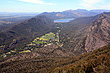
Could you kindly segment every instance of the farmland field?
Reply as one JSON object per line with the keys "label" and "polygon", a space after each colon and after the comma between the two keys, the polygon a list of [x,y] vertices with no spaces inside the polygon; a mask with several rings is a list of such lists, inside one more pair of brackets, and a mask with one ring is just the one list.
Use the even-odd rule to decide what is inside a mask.
{"label": "farmland field", "polygon": [[42,40],[48,40],[52,38],[54,39],[55,35],[56,34],[49,32],[51,33],[46,34],[39,39]]}
{"label": "farmland field", "polygon": [[45,41],[47,41],[51,39],[55,39],[55,34],[51,32],[49,33],[48,33],[40,37],[38,37],[32,41],[34,42],[33,43],[38,44],[42,43],[40,44],[44,43],[48,43]]}

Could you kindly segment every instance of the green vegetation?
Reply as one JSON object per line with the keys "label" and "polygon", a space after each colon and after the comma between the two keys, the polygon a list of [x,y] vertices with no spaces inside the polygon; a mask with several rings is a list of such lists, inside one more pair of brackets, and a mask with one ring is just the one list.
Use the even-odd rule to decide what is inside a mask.
{"label": "green vegetation", "polygon": [[29,45],[35,45],[33,43],[37,44],[41,44],[49,42],[49,40],[55,40],[53,39],[57,38],[54,33],[50,32],[51,33],[48,33],[40,37],[41,38],[38,37],[32,41],[33,42]]}
{"label": "green vegetation", "polygon": [[[4,53],[6,53],[10,51],[11,50],[13,50],[17,48],[19,49],[21,49],[19,48],[24,49],[25,46],[31,42],[32,42],[33,39],[37,37],[39,37],[49,32],[55,32],[53,33],[57,32],[57,28],[54,27],[54,23],[50,21],[52,21],[52,20],[45,16],[37,16],[34,18],[32,18],[28,20],[26,21],[28,22],[24,21],[23,21],[19,23],[18,23],[15,27],[13,23],[11,26],[8,27],[11,29],[6,29],[5,33],[4,30],[1,34],[0,32],[0,39],[2,38],[4,40],[0,40],[0,48],[1,48],[0,51],[0,55]],[[12,22],[14,21],[13,19]],[[6,46],[1,46],[4,45]],[[19,22],[18,20],[17,22]]]}
{"label": "green vegetation", "polygon": [[[110,45],[108,45],[103,47],[93,51],[93,52],[86,53],[80,56],[74,57],[75,58],[69,57],[53,57],[55,58],[47,57],[40,57],[32,58],[16,59],[12,60],[12,61],[1,63],[0,66],[1,69],[0,70],[2,73],[6,73],[15,72],[13,73],[20,72],[18,73],[22,72],[25,73],[23,72],[30,73],[110,73]],[[28,54],[26,54],[24,55],[28,56]]]}
{"label": "green vegetation", "polygon": [[61,27],[56,27],[59,28]]}
{"label": "green vegetation", "polygon": [[35,41],[35,44],[44,43],[43,41]]}
{"label": "green vegetation", "polygon": [[11,56],[16,54],[16,51],[12,50],[6,53],[1,54],[0,57],[3,58],[1,57],[6,58],[7,56]]}
{"label": "green vegetation", "polygon": [[42,40],[48,40],[52,38],[55,39],[54,36],[55,38],[55,34],[51,32],[47,34],[46,34],[39,39]]}
{"label": "green vegetation", "polygon": [[[24,49],[20,48],[15,50],[7,51],[7,52],[0,55],[0,57],[6,58],[7,56],[11,56],[16,54],[19,53],[23,53],[32,52],[29,50],[36,48],[40,48],[46,45],[47,44],[52,43],[57,37],[54,33],[50,32],[51,33],[48,33],[44,35],[39,38],[40,37],[35,38],[32,42],[23,48]],[[13,42],[16,42],[16,39],[13,39]],[[4,47],[6,45],[4,45],[0,46],[0,47]],[[30,47],[29,48],[29,46],[30,46]]]}
{"label": "green vegetation", "polygon": [[73,62],[75,62],[69,65],[66,65],[60,68],[59,67],[54,69],[52,72],[53,73],[58,73],[56,72],[65,73],[63,72],[68,73],[110,73],[110,45],[106,45],[108,46],[105,46],[96,50],[93,51],[93,52],[82,55],[73,59]]}
{"label": "green vegetation", "polygon": [[25,50],[20,52],[18,53],[28,53],[32,51],[29,50]]}

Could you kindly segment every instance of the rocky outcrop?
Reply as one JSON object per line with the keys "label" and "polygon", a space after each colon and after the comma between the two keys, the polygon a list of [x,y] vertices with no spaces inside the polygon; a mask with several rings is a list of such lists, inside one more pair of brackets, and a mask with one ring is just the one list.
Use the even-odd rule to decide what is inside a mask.
{"label": "rocky outcrop", "polygon": [[108,44],[108,43],[104,41],[97,37],[90,34],[88,34],[87,37],[85,45],[85,49],[88,53],[89,52],[96,49],[104,46]]}
{"label": "rocky outcrop", "polygon": [[109,42],[110,44],[110,22],[109,24],[110,18],[110,13],[102,13],[104,14],[100,14],[96,20],[91,23],[90,22],[90,26],[87,30],[87,36],[85,44],[85,48],[87,52],[91,51],[104,46],[108,44]]}

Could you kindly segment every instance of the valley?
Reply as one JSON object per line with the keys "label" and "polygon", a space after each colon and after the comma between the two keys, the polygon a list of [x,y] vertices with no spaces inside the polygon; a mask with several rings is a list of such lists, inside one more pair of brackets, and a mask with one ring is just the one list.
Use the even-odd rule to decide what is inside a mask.
{"label": "valley", "polygon": [[[59,34],[62,27],[60,23],[55,23],[55,27],[57,30],[57,32],[55,33],[50,32],[43,35],[44,36],[37,37],[33,40],[31,40],[33,41],[25,45],[25,47],[20,49],[21,48],[17,49],[11,50],[7,52],[0,55],[0,58],[4,58],[12,56],[18,54],[25,53],[29,53],[33,51],[34,49],[41,48],[45,47],[49,45],[56,44],[57,46],[61,46],[64,45],[60,43],[59,40]],[[1,48],[5,46],[6,45],[2,45],[1,47],[0,45]],[[13,39],[13,41],[16,41],[16,39]]]}
{"label": "valley", "polygon": [[[97,72],[95,73],[102,72],[109,72],[110,68],[110,41],[110,13],[108,12],[104,12],[100,14],[93,16],[88,16],[88,15],[85,17],[81,16],[77,16],[76,18],[69,21],[69,20],[63,22],[58,20],[57,22],[53,21],[60,18],[67,18],[66,16],[64,17],[59,17],[60,14],[63,14],[63,12],[59,14],[55,13],[43,13],[29,19],[24,20],[19,23],[16,24],[7,29],[7,30],[0,32],[0,67],[1,67],[0,71],[8,73],[8,72],[12,72],[41,73],[74,73],[80,73]],[[57,16],[53,17],[53,14],[57,14]],[[85,11],[83,12],[87,12],[89,11]]]}
{"label": "valley", "polygon": [[110,0],[0,0],[0,73],[110,73]]}

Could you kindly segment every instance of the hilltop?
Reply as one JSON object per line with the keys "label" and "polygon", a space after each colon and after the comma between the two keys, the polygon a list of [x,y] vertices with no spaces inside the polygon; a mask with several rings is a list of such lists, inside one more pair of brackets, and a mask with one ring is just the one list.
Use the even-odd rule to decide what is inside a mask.
{"label": "hilltop", "polygon": [[2,54],[2,51],[9,51],[11,49],[15,49],[15,48],[17,49],[22,48],[29,43],[35,38],[38,36],[41,36],[46,33],[53,31],[55,31],[54,26],[53,28],[54,24],[53,20],[52,20],[45,16],[36,16],[36,17],[29,19],[17,24],[11,28],[6,31],[0,33],[0,42],[1,40],[0,45],[0,49]]}

